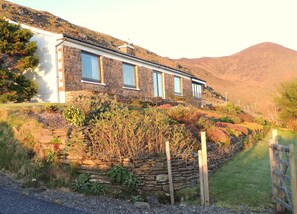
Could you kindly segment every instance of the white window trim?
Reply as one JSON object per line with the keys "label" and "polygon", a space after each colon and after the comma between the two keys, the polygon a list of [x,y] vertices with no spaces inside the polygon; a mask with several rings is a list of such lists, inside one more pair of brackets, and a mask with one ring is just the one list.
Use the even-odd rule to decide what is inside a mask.
{"label": "white window trim", "polygon": [[[181,90],[180,94],[177,94],[175,91],[175,85],[174,86],[174,95],[176,96],[183,97],[184,96],[183,91],[183,78],[179,76],[175,75],[174,76],[173,78],[180,78],[180,92]],[[174,80],[174,85],[175,83],[175,82]]]}
{"label": "white window trim", "polygon": [[[87,80],[83,80],[83,76],[81,81],[81,82],[90,83],[105,85],[104,80],[103,62],[103,60],[102,56],[89,52],[88,52],[81,50],[81,56],[84,53],[90,55],[91,55],[97,58],[99,74],[99,80],[93,80],[95,81]],[[83,69],[82,71],[81,70],[82,74],[83,75]]]}
{"label": "white window trim", "polygon": [[82,83],[92,84],[97,85],[107,86],[106,85],[105,83],[95,82],[91,81],[81,80]]}
{"label": "white window trim", "polygon": [[[162,94],[161,98],[163,99],[167,99],[165,97],[165,92],[166,94],[165,89],[165,76],[164,72],[156,71],[158,70],[153,70],[153,75],[155,71],[156,72],[161,73],[162,79]],[[154,85],[153,86],[154,88]]]}
{"label": "white window trim", "polygon": [[135,88],[127,87],[123,86],[123,89],[131,90],[140,91],[140,89],[139,88]]}
{"label": "white window trim", "polygon": [[[134,67],[134,75],[135,87],[131,87],[127,86],[124,85],[124,74],[123,77],[123,88],[128,89],[140,90],[139,87],[139,81],[138,70],[138,66],[136,65],[124,62],[122,62],[122,65],[125,64],[130,65]],[[122,74],[124,73],[123,68],[123,65],[122,67]]]}

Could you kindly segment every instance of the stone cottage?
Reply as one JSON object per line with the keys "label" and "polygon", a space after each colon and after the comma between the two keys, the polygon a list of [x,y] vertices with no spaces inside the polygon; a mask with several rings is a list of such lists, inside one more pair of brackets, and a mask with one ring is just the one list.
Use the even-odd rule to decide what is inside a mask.
{"label": "stone cottage", "polygon": [[135,97],[140,97],[146,100],[152,99],[181,100],[191,102],[197,104],[201,103],[202,87],[207,83],[193,75],[183,71],[139,58],[134,55],[134,48],[132,44],[126,43],[115,50],[111,49],[63,34],[54,33],[39,29],[26,25],[20,25],[24,28],[29,29],[34,33],[32,40],[37,42],[40,64],[36,70],[38,72],[28,72],[26,76],[36,80],[39,86],[39,92],[36,100],[41,102],[64,103],[75,94],[81,93],[84,91],[93,91]]}

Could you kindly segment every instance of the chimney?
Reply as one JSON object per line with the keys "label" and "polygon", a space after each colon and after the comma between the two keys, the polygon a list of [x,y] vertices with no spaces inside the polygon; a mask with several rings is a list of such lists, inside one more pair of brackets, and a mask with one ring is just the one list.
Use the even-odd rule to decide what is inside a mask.
{"label": "chimney", "polygon": [[134,47],[132,43],[125,42],[124,45],[119,46],[118,49],[120,52],[135,56],[135,51]]}

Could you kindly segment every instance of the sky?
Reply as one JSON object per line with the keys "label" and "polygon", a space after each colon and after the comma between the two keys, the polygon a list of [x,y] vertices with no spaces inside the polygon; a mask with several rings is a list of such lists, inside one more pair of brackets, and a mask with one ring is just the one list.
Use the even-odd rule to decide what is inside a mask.
{"label": "sky", "polygon": [[165,57],[169,57],[174,59],[181,58],[219,57],[234,54],[253,45],[264,42],[271,42],[279,44],[297,51],[297,0],[61,0],[8,0],[12,2],[35,9],[50,12],[72,23],[103,33],[107,34],[119,39],[130,42]]}

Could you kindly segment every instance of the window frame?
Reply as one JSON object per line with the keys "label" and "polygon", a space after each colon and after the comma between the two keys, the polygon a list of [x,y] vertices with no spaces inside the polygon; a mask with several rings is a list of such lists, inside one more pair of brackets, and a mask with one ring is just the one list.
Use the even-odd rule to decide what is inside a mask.
{"label": "window frame", "polygon": [[[174,76],[174,90],[174,94],[178,96],[183,96],[183,91],[182,82],[182,78],[179,76]],[[177,92],[176,89],[176,81],[175,80],[178,79],[179,79],[179,88],[180,92]]]}
{"label": "window frame", "polygon": [[[122,67],[123,83],[123,88],[132,89],[139,89],[138,84],[138,70],[137,66],[129,63],[123,62],[122,63]],[[134,85],[128,84],[125,83],[125,73],[124,66],[131,66],[133,69],[133,79]]]}
{"label": "window frame", "polygon": [[[81,68],[82,72],[81,79],[82,77],[82,82],[86,82],[95,83],[103,84],[104,80],[103,75],[102,57],[95,54],[84,51],[81,51]],[[96,58],[97,65],[98,79],[90,78],[84,76],[84,66],[83,55],[85,55]],[[91,70],[91,74],[96,71]]]}
{"label": "window frame", "polygon": [[[164,99],[165,98],[165,94],[164,79],[164,73],[159,71],[153,70],[153,83],[154,97],[160,97]],[[155,86],[157,86],[157,96],[155,93]],[[156,76],[156,81],[157,81],[155,85],[155,74]],[[159,85],[160,87],[161,85],[161,93],[160,90]],[[159,78],[160,76],[160,80]]]}
{"label": "window frame", "polygon": [[195,98],[201,99],[202,97],[202,85],[198,83],[194,82],[192,82],[192,96]]}

